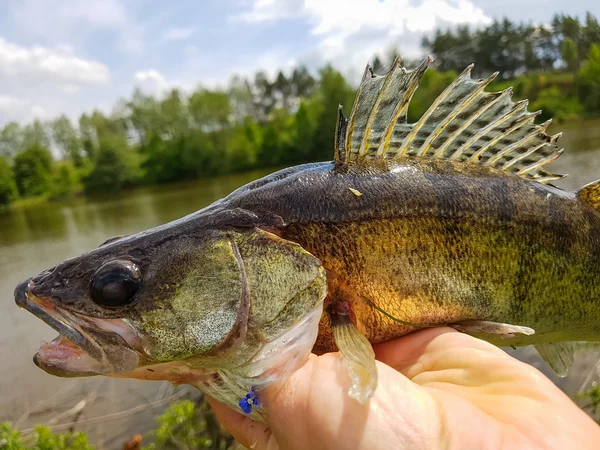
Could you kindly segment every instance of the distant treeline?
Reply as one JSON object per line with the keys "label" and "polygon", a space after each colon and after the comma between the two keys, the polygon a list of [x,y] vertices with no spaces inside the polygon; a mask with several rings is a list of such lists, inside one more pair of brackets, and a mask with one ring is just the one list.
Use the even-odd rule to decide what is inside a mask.
{"label": "distant treeline", "polygon": [[[332,158],[333,136],[338,104],[344,104],[347,114],[353,102],[355,88],[333,67],[327,66],[314,75],[302,66],[287,75],[281,72],[272,80],[261,71],[251,79],[235,77],[225,90],[197,89],[189,95],[175,88],[158,99],[136,90],[130,99],[120,99],[109,116],[98,110],[81,116],[75,126],[65,115],[48,122],[35,121],[24,126],[13,122],[0,129],[0,205],[6,205],[18,199],[59,198],[79,193],[112,192],[137,185],[163,183]],[[595,17],[589,13],[584,20],[557,14],[549,27],[518,24],[503,19],[481,29],[460,28],[436,33],[423,41],[424,50],[435,58],[435,67],[426,73],[411,103],[408,119],[416,120],[447,85],[471,62],[475,63],[475,74],[486,75],[498,70],[500,77],[489,89],[498,90],[514,85],[516,98],[529,98],[531,110],[543,109],[545,116],[563,119],[600,115],[600,25]],[[383,73],[390,66],[394,55],[392,51],[387,58],[375,57],[372,63],[376,72]],[[53,159],[51,148],[61,156]]]}

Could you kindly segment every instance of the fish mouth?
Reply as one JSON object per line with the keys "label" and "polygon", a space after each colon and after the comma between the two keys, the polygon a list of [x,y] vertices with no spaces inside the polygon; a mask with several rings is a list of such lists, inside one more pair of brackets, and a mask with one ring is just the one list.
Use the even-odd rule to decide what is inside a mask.
{"label": "fish mouth", "polygon": [[[90,323],[83,318],[58,306],[49,299],[37,296],[32,292],[31,278],[18,285],[15,291],[15,300],[18,306],[30,312],[61,334],[49,343],[43,341],[33,358],[34,363],[43,370],[53,375],[63,377],[76,377],[102,375],[123,371],[123,367],[114,367],[115,352],[107,352],[98,341],[102,336],[97,330],[90,327]],[[127,362],[125,370],[132,370],[131,357],[127,358],[116,358]],[[120,350],[131,353],[136,353],[130,348],[125,348],[121,345]],[[137,353],[134,358],[137,367]],[[114,337],[110,337],[113,342],[114,347]],[[127,344],[121,340],[121,344]]]}

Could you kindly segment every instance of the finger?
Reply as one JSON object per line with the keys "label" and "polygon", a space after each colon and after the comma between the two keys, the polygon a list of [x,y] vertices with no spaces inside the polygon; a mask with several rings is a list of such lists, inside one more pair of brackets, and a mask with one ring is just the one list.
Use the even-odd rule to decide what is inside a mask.
{"label": "finger", "polygon": [[[368,443],[376,442],[381,437],[382,423],[392,423],[397,424],[403,439],[411,439],[422,431],[420,427],[414,426],[413,420],[418,411],[435,409],[431,399],[424,395],[419,388],[398,372],[382,364],[378,364],[379,385],[373,396],[365,405],[348,396],[351,381],[345,366],[338,353],[329,353],[316,358],[312,358],[299,370],[295,372],[279,391],[265,397],[271,414],[266,418],[281,448],[292,449],[317,448],[323,449],[338,448],[341,441],[351,443],[354,448],[361,448],[361,442]],[[433,429],[431,416],[427,415],[425,423]],[[402,411],[398,413],[398,405],[402,405]],[[410,432],[406,431],[407,426],[414,429]]]}
{"label": "finger", "polygon": [[376,359],[399,371],[406,376],[412,372],[418,372],[421,370],[413,370],[421,368],[420,359],[426,351],[428,346],[437,338],[448,333],[459,333],[455,330],[448,327],[440,327],[438,328],[431,328],[414,332],[405,336],[378,344],[373,346],[376,355]]}
{"label": "finger", "polygon": [[257,422],[233,410],[212,398],[207,397],[208,401],[220,422],[235,439],[246,448],[259,450],[263,449],[276,450],[278,447],[271,430],[266,424]]}

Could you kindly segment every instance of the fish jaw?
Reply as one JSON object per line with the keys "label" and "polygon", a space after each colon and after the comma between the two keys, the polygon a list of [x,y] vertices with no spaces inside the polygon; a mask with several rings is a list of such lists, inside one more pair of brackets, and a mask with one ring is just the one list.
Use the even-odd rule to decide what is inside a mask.
{"label": "fish jaw", "polygon": [[40,344],[40,348],[33,358],[34,363],[41,369],[52,375],[62,377],[78,377],[100,375],[108,372],[106,365],[90,356],[73,342],[61,335],[49,343],[43,342]]}
{"label": "fish jaw", "polygon": [[[30,312],[60,333],[60,335],[49,343],[42,342],[38,351],[33,358],[34,363],[40,368],[50,374],[61,377],[78,377],[98,375],[105,375],[116,372],[128,372],[138,365],[140,355],[125,342],[130,336],[125,323],[121,320],[101,319],[87,320],[56,305],[52,300],[36,296],[32,291],[32,283],[30,279],[19,284],[15,290],[15,300],[18,306]],[[98,332],[104,334],[106,342],[97,342],[101,336]],[[120,322],[121,326],[122,333],[117,332]],[[110,330],[109,334],[104,330]]]}

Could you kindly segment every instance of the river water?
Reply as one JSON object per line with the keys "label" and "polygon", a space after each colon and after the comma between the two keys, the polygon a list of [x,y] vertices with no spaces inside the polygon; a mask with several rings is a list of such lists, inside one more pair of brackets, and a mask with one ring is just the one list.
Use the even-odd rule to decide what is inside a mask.
{"label": "river water", "polygon": [[[92,249],[111,236],[137,232],[184,216],[226,195],[236,188],[267,173],[255,172],[190,183],[155,187],[120,193],[109,198],[77,199],[67,203],[53,203],[29,209],[0,214],[0,359],[0,421],[9,420],[17,423],[20,429],[26,429],[37,423],[66,423],[73,420],[73,414],[60,415],[84,399],[88,403],[78,418],[78,428],[90,433],[92,442],[100,448],[119,448],[126,439],[138,432],[143,433],[153,426],[153,419],[175,395],[185,394],[189,388],[175,388],[167,383],[102,378],[70,379],[55,378],[36,368],[31,359],[41,340],[51,340],[57,334],[33,315],[15,307],[12,291],[18,282],[47,268],[64,259]],[[571,191],[600,177],[600,120],[578,122],[553,127],[552,132],[564,131],[560,142],[567,150],[554,165],[553,170],[570,176],[556,184]],[[577,357],[576,366],[567,379],[556,379],[532,349],[527,348],[509,352],[535,365],[547,374],[570,395],[596,379],[590,368],[597,355],[588,353]]]}

